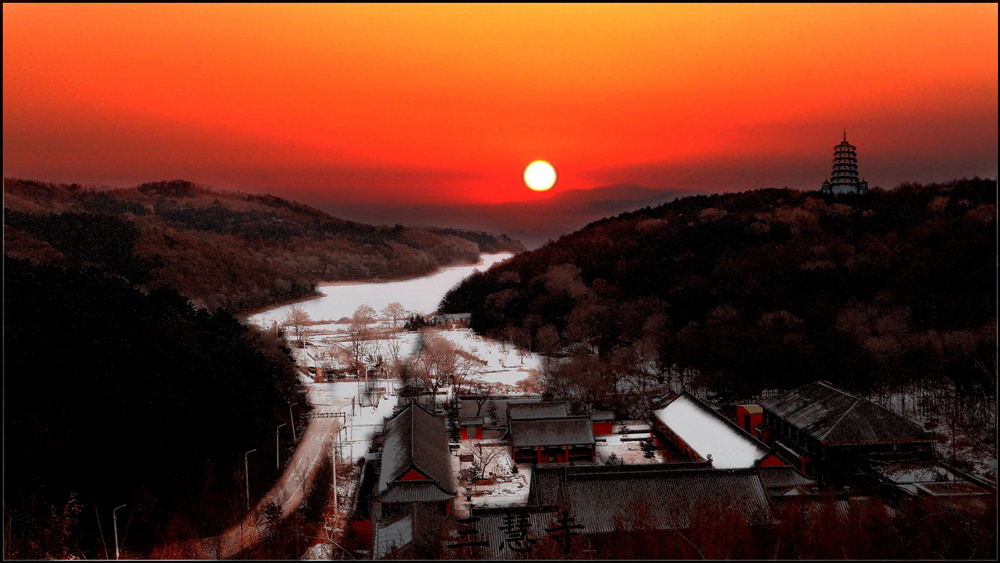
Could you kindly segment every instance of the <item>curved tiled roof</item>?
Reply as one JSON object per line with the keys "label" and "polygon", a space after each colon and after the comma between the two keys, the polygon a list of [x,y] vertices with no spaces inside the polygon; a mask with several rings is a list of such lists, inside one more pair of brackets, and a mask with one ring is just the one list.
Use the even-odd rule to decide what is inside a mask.
{"label": "curved tiled roof", "polygon": [[568,404],[564,402],[534,402],[532,403],[509,403],[508,408],[508,417],[512,420],[520,420],[546,418],[564,417],[568,416]]}
{"label": "curved tiled roof", "polygon": [[377,501],[383,503],[435,502],[447,501],[457,495],[453,492],[446,492],[442,487],[431,481],[397,481],[389,484],[388,488],[376,497]]}
{"label": "curved tiled roof", "polygon": [[[385,423],[381,468],[377,493],[379,500],[385,502],[385,495],[390,486],[412,483],[398,481],[413,469],[429,480],[421,483],[432,483],[450,498],[456,495],[457,484],[451,468],[450,453],[448,446],[445,420],[434,416],[418,405],[411,403]],[[418,491],[420,488],[405,488],[399,489]]]}
{"label": "curved tiled roof", "polygon": [[566,417],[517,420],[513,418],[510,422],[511,440],[513,447],[535,447],[587,445],[595,444],[592,421],[588,415],[579,417]]}
{"label": "curved tiled roof", "polygon": [[910,441],[930,441],[935,439],[919,425],[865,399],[857,397],[825,381],[818,381],[761,401],[760,405],[811,437],[825,444],[865,444]]}
{"label": "curved tiled roof", "polygon": [[617,520],[635,513],[638,504],[644,505],[645,523],[652,529],[684,529],[690,527],[692,514],[700,510],[736,510],[749,525],[763,525],[771,522],[770,506],[764,487],[756,469],[725,470],[711,469],[674,469],[665,464],[644,472],[619,471],[613,466],[588,466],[551,468],[536,466],[532,474],[532,490],[537,490],[534,499],[542,505],[567,504],[577,522],[585,526],[581,533],[608,533],[616,530]]}

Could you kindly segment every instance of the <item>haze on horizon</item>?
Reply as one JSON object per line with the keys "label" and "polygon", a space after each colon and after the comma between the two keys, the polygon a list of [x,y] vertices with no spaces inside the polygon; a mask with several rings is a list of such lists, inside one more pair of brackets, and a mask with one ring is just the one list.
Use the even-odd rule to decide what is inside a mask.
{"label": "haze on horizon", "polygon": [[[857,145],[860,171],[873,185],[941,181],[960,176],[997,176],[997,4],[785,5],[173,5],[3,4],[3,176],[123,186],[176,177],[224,189],[267,192],[330,209],[330,205],[391,207],[488,204],[552,197],[561,192],[623,183],[703,193],[779,186],[815,190],[829,174],[832,150],[846,127],[848,140]],[[521,181],[523,167],[537,158],[554,163],[560,179],[550,194],[532,194]]]}

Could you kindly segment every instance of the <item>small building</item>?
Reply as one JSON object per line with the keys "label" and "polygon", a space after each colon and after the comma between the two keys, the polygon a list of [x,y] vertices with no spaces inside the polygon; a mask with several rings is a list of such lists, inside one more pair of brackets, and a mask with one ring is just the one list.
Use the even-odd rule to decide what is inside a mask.
{"label": "small building", "polygon": [[476,439],[483,439],[483,428],[485,424],[485,419],[482,417],[471,417],[467,418],[459,418],[460,434],[461,440]]}
{"label": "small building", "polygon": [[802,473],[822,481],[831,477],[838,484],[844,484],[854,473],[864,472],[870,460],[914,462],[933,459],[933,442],[939,440],[917,424],[867,400],[856,396],[826,381],[817,381],[761,401],[762,422],[754,426],[754,434]]}
{"label": "small building", "polygon": [[544,418],[508,419],[511,448],[511,456],[514,462],[540,463],[573,461],[586,462],[593,462],[595,441],[591,418],[586,415],[581,416],[565,416]]}
{"label": "small building", "polygon": [[445,419],[434,415],[415,403],[411,402],[386,422],[378,483],[374,493],[375,506],[373,517],[375,521],[400,513],[410,502],[421,502],[443,514],[450,514],[452,499],[457,498],[457,481],[452,469],[446,429]]}
{"label": "small building", "polygon": [[410,503],[400,512],[379,522],[373,532],[373,546],[375,559],[438,559],[443,554],[441,539],[459,527],[456,521],[420,503]]}
{"label": "small building", "polygon": [[737,405],[736,414],[737,412],[737,425],[749,434],[754,434],[754,427],[763,422],[763,409],[758,405]]}
{"label": "small building", "polygon": [[744,431],[692,395],[682,391],[682,394],[661,401],[662,407],[654,411],[651,429],[651,437],[666,459],[673,461],[710,461],[713,467],[720,469],[748,468],[757,465],[767,466],[784,464],[780,459],[770,453],[767,447],[748,433]]}
{"label": "small building", "polygon": [[[460,410],[459,415],[460,419],[484,417],[487,428],[502,428],[505,432],[507,425],[507,413],[510,404],[540,403],[542,399],[541,394],[521,395],[491,394],[485,398],[472,395],[459,395]],[[496,417],[491,417],[490,412],[495,408]]]}
{"label": "small building", "polygon": [[772,501],[782,501],[790,499],[808,498],[815,495],[814,489],[819,484],[814,480],[802,475],[789,465],[760,466],[760,478]]}
{"label": "small building", "polygon": [[872,463],[873,471],[882,486],[882,496],[891,503],[899,506],[911,503],[925,502],[932,505],[945,506],[964,512],[973,512],[983,509],[985,504],[992,500],[991,489],[969,481],[947,468],[932,462],[918,463],[885,463]]}
{"label": "small building", "polygon": [[613,430],[612,429],[615,418],[613,413],[609,411],[596,411],[591,414],[591,418],[593,425],[593,432],[595,436],[612,434]]}
{"label": "small building", "polygon": [[467,326],[471,318],[471,313],[454,313],[448,314],[434,313],[427,319],[427,323],[431,325],[442,325],[463,326]]}

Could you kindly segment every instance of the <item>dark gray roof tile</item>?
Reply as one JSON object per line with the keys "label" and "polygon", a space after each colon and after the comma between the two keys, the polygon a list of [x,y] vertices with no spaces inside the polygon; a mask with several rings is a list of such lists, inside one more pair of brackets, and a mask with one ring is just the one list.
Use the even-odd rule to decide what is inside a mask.
{"label": "dark gray roof tile", "polygon": [[610,533],[634,516],[640,506],[647,525],[654,529],[684,529],[690,527],[692,513],[710,514],[714,511],[736,509],[749,525],[764,525],[771,522],[769,501],[761,480],[755,469],[727,470],[698,469],[674,470],[665,465],[656,465],[659,469],[640,472],[620,471],[614,466],[595,466],[548,468],[537,465],[533,470],[531,500],[550,505],[560,503],[566,506],[578,523],[584,525],[583,533]]}
{"label": "dark gray roof tile", "polygon": [[509,403],[507,416],[512,420],[519,420],[545,418],[564,417],[568,416],[569,412],[568,404],[564,402],[536,402],[534,403]]}
{"label": "dark gray roof tile", "polygon": [[930,441],[934,438],[917,424],[865,399],[857,397],[825,381],[818,381],[761,401],[760,405],[813,438],[825,444],[856,444],[913,441]]}
{"label": "dark gray roof tile", "polygon": [[593,433],[593,426],[589,416],[567,417],[519,420],[512,420],[510,424],[512,445],[516,448],[521,447],[538,447],[576,445],[592,445],[596,442]]}
{"label": "dark gray roof tile", "polygon": [[381,463],[381,470],[377,492],[380,501],[387,490],[402,477],[414,469],[438,486],[442,492],[455,496],[457,485],[451,466],[450,456],[444,419],[434,416],[418,405],[411,403],[386,422]]}

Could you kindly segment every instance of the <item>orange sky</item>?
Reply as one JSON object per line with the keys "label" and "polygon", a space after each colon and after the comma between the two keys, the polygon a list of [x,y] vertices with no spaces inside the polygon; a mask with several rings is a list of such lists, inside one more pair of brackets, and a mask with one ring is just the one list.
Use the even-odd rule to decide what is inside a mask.
{"label": "orange sky", "polygon": [[305,201],[398,204],[517,201],[535,197],[521,183],[522,168],[533,159],[549,159],[560,173],[557,191],[629,182],[655,187],[717,191],[779,186],[816,189],[829,174],[833,148],[845,129],[858,150],[860,172],[875,185],[997,175],[997,5],[389,5],[3,5],[3,174],[48,181],[132,185],[146,181],[181,178],[222,188],[270,192]]}

